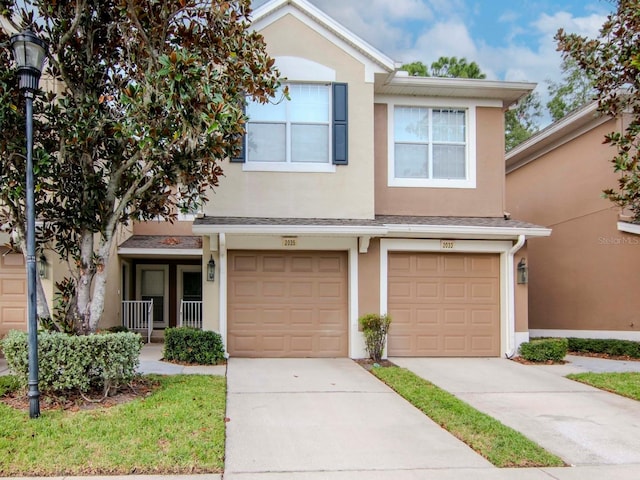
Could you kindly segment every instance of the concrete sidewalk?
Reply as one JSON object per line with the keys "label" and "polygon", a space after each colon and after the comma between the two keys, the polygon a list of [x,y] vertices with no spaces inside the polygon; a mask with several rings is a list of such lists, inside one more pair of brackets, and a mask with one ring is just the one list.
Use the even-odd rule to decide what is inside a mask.
{"label": "concrete sidewalk", "polygon": [[320,479],[425,478],[433,472],[449,470],[449,478],[483,478],[465,476],[461,469],[496,470],[491,464],[437,425],[350,359],[248,359],[230,358],[228,366],[227,436],[224,479],[301,478]]}
{"label": "concrete sidewalk", "polygon": [[[519,431],[548,450],[558,455],[568,464],[584,466],[623,465],[640,465],[640,449],[637,442],[640,437],[640,402],[625,398],[566,379],[560,369],[555,366],[533,366],[523,365],[504,359],[392,358],[393,363],[408,369],[448,391],[475,407]],[[564,369],[582,370],[574,365],[567,365]]]}

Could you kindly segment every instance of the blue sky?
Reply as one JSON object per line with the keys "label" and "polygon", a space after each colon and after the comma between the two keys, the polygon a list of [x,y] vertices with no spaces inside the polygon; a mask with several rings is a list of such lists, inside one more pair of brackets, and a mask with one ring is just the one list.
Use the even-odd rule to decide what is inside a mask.
{"label": "blue sky", "polygon": [[[555,49],[554,36],[559,27],[569,32],[595,37],[606,17],[615,7],[612,0],[308,0],[336,20],[396,61],[405,62],[419,60],[429,64],[441,56],[463,57],[478,63],[489,79],[536,82],[544,102],[546,96],[547,80],[559,81],[561,56]],[[254,7],[264,4],[266,0],[254,0]]]}

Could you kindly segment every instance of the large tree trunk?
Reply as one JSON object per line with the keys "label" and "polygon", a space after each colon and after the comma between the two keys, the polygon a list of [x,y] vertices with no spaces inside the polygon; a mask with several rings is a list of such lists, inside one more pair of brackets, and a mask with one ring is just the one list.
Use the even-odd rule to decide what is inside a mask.
{"label": "large tree trunk", "polygon": [[106,297],[107,267],[113,236],[108,234],[105,238],[101,238],[96,252],[94,248],[94,235],[88,232],[82,235],[80,261],[80,269],[78,273],[78,282],[76,286],[76,294],[73,300],[75,303],[70,310],[74,318],[75,331],[80,334],[89,334],[97,331],[99,322],[104,311]]}
{"label": "large tree trunk", "polygon": [[80,243],[80,262],[76,287],[75,304],[71,308],[76,332],[80,334],[87,334],[91,333],[90,322],[90,314],[92,291],[92,286],[95,269],[93,261],[93,233],[84,231],[82,235]]}

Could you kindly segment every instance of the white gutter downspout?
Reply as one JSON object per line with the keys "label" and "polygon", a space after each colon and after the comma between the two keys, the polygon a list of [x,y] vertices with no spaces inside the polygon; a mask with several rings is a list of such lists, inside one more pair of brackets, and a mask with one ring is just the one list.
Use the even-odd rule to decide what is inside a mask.
{"label": "white gutter downspout", "polygon": [[515,338],[515,289],[514,266],[514,256],[523,246],[527,237],[522,234],[518,236],[518,240],[507,253],[507,338],[507,343],[505,352],[506,358],[511,358],[516,353]]}

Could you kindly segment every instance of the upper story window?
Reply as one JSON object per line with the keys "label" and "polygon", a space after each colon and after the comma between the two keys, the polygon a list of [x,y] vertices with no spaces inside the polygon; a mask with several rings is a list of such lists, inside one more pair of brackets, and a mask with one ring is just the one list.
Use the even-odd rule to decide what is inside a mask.
{"label": "upper story window", "polygon": [[475,131],[475,117],[473,108],[392,105],[389,111],[390,144],[389,149],[389,186],[406,187],[475,188],[475,149],[471,130]]}
{"label": "upper story window", "polygon": [[261,104],[256,102],[250,102],[247,107],[247,115],[249,119],[247,126],[247,162],[309,163],[330,164],[330,89],[328,85],[310,84],[290,84],[289,88],[290,100],[283,100],[278,103]]}
{"label": "upper story window", "polygon": [[257,102],[248,102],[246,112],[248,118],[242,158],[232,160],[238,162],[244,162],[243,170],[264,171],[324,172],[335,172],[336,166],[348,164],[347,85],[343,83],[288,83],[290,101],[285,99],[275,103],[261,104]]}

